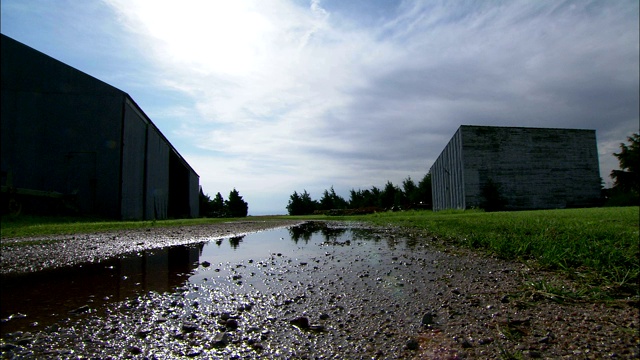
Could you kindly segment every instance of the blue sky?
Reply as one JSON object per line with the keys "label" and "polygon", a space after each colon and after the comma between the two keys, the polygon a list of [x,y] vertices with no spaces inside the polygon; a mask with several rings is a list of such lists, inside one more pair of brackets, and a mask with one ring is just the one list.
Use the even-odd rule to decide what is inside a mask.
{"label": "blue sky", "polygon": [[226,198],[235,187],[249,204],[250,215],[283,214],[291,193],[305,189],[316,199],[331,186],[348,200],[348,190],[383,186],[388,179],[398,186],[408,176],[420,181],[460,125],[523,126],[596,129],[602,178],[610,184],[609,172],[619,165],[612,155],[632,132],[639,131],[639,1],[387,1],[312,1],[290,0],[256,1],[28,0],[2,0],[0,32],[129,93],[198,173],[203,190],[213,196],[218,191]]}

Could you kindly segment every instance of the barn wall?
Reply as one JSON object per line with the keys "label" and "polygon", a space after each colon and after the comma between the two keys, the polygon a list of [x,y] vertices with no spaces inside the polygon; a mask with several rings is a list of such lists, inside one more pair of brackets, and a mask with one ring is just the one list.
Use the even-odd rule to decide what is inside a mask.
{"label": "barn wall", "polygon": [[[15,187],[64,193],[77,193],[77,204],[81,213],[126,219],[164,219],[171,215],[177,217],[198,215],[198,176],[133,100],[124,92],[14,40],[2,35],[1,80],[2,84],[1,101],[1,159],[2,181],[6,181],[10,172]],[[175,205],[174,211],[170,210],[171,204]]]}
{"label": "barn wall", "polygon": [[446,209],[465,209],[465,201],[464,174],[462,164],[463,148],[461,131],[459,129],[451,139],[430,169],[432,185],[433,210],[436,211]]}
{"label": "barn wall", "polygon": [[194,218],[199,216],[199,177],[194,171],[190,170],[189,173],[189,197],[190,217]]}
{"label": "barn wall", "polygon": [[139,219],[144,219],[144,213],[145,179],[147,127],[147,121],[137,110],[133,104],[127,99],[125,103],[125,108],[123,120],[122,162],[121,197],[121,217],[128,220]]}
{"label": "barn wall", "polygon": [[169,156],[170,148],[157,129],[153,126],[149,126],[147,136],[146,186],[145,209],[145,219],[165,219],[169,216],[167,212],[168,208],[169,172]]}
{"label": "barn wall", "polygon": [[559,208],[595,205],[600,195],[600,181],[595,130],[530,128],[463,126],[460,129],[463,140],[465,195],[467,207],[478,206],[482,202],[481,189],[490,180],[499,185],[501,194],[507,201],[507,209],[532,209]]}
{"label": "barn wall", "polygon": [[8,171],[12,173],[13,183],[16,187],[65,193],[77,192],[77,203],[82,213],[92,213],[113,217],[120,213],[118,204],[120,149],[120,123],[123,95],[119,90],[7,37],[2,34],[1,81],[1,165],[4,182]]}

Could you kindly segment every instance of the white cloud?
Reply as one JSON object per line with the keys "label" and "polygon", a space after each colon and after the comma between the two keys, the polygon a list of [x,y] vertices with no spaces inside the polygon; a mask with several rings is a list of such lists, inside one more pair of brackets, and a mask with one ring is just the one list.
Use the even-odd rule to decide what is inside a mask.
{"label": "white cloud", "polygon": [[175,133],[192,145],[184,155],[198,171],[206,191],[215,192],[234,187],[265,209],[277,205],[260,203],[278,193],[281,209],[294,190],[320,191],[333,185],[345,195],[348,188],[382,186],[387,179],[399,184],[408,174],[418,181],[460,124],[586,128],[598,129],[602,172],[605,178],[616,163],[610,148],[638,129],[638,4],[634,2],[509,2],[505,3],[407,2],[376,22],[377,27],[360,27],[337,8],[332,9],[315,0],[306,5],[285,1],[212,2],[208,1],[158,2],[107,0],[121,15],[121,20],[136,36],[138,46],[149,48],[148,61],[158,71],[157,86],[179,91],[191,97],[194,110]]}

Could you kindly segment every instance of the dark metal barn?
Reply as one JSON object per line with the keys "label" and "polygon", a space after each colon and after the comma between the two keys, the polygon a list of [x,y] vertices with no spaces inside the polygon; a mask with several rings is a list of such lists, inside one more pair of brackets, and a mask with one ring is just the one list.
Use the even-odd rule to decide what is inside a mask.
{"label": "dark metal barn", "polygon": [[591,206],[597,205],[600,197],[600,177],[595,130],[510,127],[476,126],[463,125],[458,129],[431,168],[433,205],[434,210],[453,209],[467,209],[480,206],[487,201],[486,188],[490,183],[499,194],[504,210],[542,209]]}
{"label": "dark metal barn", "polygon": [[199,177],[185,160],[128,94],[2,34],[1,42],[1,163],[3,192],[15,192],[17,188],[31,190],[30,194],[72,194],[75,207],[81,214],[93,214],[122,219],[159,219],[198,216]]}

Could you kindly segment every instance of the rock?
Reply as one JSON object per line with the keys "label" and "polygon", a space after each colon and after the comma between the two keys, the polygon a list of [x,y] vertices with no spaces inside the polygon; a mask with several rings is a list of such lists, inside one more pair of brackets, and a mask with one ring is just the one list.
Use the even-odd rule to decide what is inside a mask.
{"label": "rock", "polygon": [[233,319],[228,319],[225,324],[226,328],[235,330],[236,329],[238,328],[238,324],[237,320]]}
{"label": "rock", "polygon": [[412,338],[408,340],[406,344],[406,348],[409,350],[415,350],[419,349],[419,344],[417,340],[413,338]]}
{"label": "rock", "polygon": [[322,320],[327,320],[329,317],[329,315],[325,313],[321,313],[323,314],[320,314],[319,318]]}
{"label": "rock", "polygon": [[435,315],[433,313],[429,312],[423,315],[421,322],[422,325],[425,326],[431,325],[435,323],[434,320]]}
{"label": "rock", "polygon": [[229,336],[226,332],[217,333],[213,340],[213,345],[216,347],[224,347],[228,344],[229,340]]}
{"label": "rock", "polygon": [[462,339],[461,344],[463,348],[471,348],[472,346],[472,344],[466,339]]}
{"label": "rock", "polygon": [[200,264],[204,267],[208,267],[212,264],[211,263],[207,261],[204,261]]}
{"label": "rock", "polygon": [[192,332],[197,330],[198,328],[198,326],[194,323],[189,322],[185,322],[182,326],[182,330],[185,332]]}
{"label": "rock", "polygon": [[137,355],[142,354],[142,349],[136,346],[130,346],[128,349],[132,354]]}
{"label": "rock", "polygon": [[297,317],[297,318],[290,320],[290,323],[295,326],[301,329],[308,329],[309,327],[309,319],[306,317]]}
{"label": "rock", "polygon": [[325,329],[323,325],[314,324],[309,326],[309,330],[317,332],[321,332]]}

